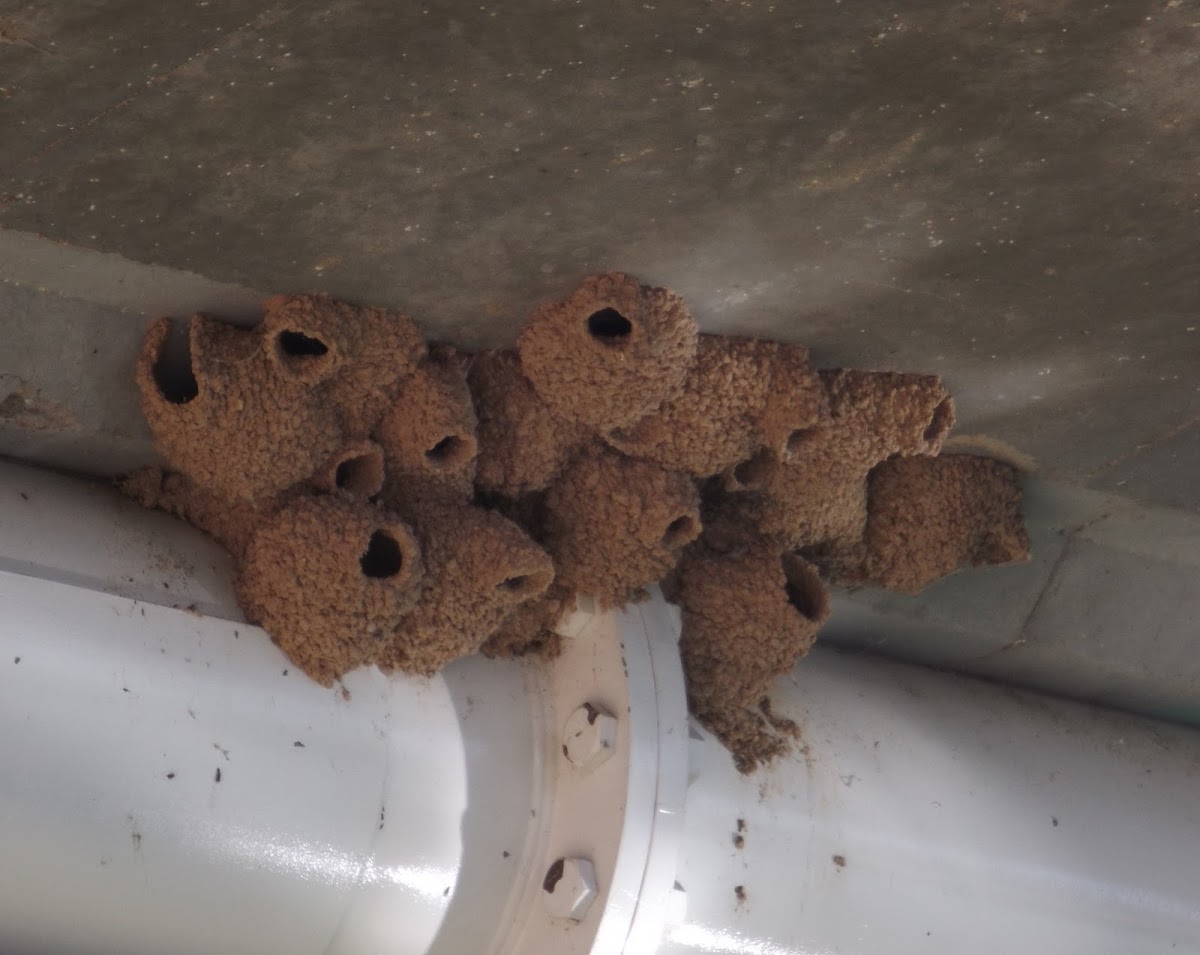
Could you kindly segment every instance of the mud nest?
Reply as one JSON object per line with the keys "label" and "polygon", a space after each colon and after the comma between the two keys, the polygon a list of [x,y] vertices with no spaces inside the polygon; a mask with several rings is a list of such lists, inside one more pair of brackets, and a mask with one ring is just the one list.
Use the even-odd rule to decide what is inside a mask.
{"label": "mud nest", "polygon": [[1018,471],[991,459],[938,453],[954,421],[954,402],[936,376],[812,368],[806,348],[788,343],[702,334],[681,297],[623,274],[590,276],[567,298],[538,307],[512,349],[470,355],[445,345],[427,346],[409,316],[314,295],[274,296],[253,330],[196,315],[187,326],[187,361],[172,367],[168,319],[150,326],[135,375],[162,464],[123,477],[121,488],[144,505],[173,513],[212,534],[235,558],[235,590],[248,619],[260,624],[295,665],[326,686],[360,665],[427,675],[464,655],[555,657],[561,645],[557,624],[585,596],[601,607],[622,605],[658,581],[683,612],[681,654],[692,714],[729,748],[743,773],[789,750],[796,727],[769,707],[771,683],[805,655],[829,613],[828,583],[915,592],[962,567],[1027,559]]}

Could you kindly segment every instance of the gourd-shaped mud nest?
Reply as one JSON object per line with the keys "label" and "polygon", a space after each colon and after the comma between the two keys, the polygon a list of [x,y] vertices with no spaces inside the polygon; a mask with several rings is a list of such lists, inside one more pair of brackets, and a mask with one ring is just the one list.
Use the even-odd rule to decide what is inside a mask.
{"label": "gourd-shaped mud nest", "polygon": [[811,368],[807,349],[795,344],[702,334],[681,296],[620,273],[587,278],[570,297],[537,308],[512,349],[469,354],[445,345],[427,346],[412,318],[393,311],[355,306],[316,294],[269,298],[259,326],[248,330],[198,315],[188,325],[190,367],[182,379],[167,372],[168,320],[151,326],[137,365],[136,382],[162,464],[123,477],[121,488],[144,505],[172,512],[214,536],[235,557],[235,590],[248,619],[262,626],[294,664],[326,686],[360,665],[428,675],[465,654],[556,656],[556,625],[582,595],[607,608],[638,599],[656,581],[682,609],[681,652],[692,713],[729,747],[743,772],[788,750],[792,725],[770,711],[770,683],[806,653],[830,611],[826,584],[878,586],[911,594],[962,566],[1014,562],[1028,558],[1018,472],[1009,463],[940,451],[954,420],[953,400],[935,375]]}

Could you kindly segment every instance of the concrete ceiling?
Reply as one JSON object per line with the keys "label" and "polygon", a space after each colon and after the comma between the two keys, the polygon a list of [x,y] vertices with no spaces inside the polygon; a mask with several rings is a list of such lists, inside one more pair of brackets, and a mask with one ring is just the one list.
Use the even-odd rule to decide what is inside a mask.
{"label": "concrete ceiling", "polygon": [[[1037,462],[1049,548],[1009,623],[991,625],[991,642],[1024,640],[1035,608],[1088,551],[1073,535],[1117,511],[1142,534],[1110,534],[1107,545],[1195,573],[1200,484],[1200,10],[1186,0],[933,2],[699,2],[633,3],[328,0],[156,3],[139,0],[0,2],[0,453],[105,474],[149,458],[130,378],[132,356],[151,317],[206,309],[248,322],[262,293],[312,289],[409,310],[433,336],[472,346],[508,344],[537,300],[566,293],[586,272],[618,267],[685,293],[705,329],[808,342],[818,363],[940,372],[959,398],[960,433],[981,434],[1019,449]],[[1194,588],[1183,586],[1166,612],[1176,624],[1175,656],[1196,645]],[[1077,587],[1057,626],[1069,630],[1095,602]],[[1121,577],[1162,580],[1159,565],[1142,562]],[[1170,557],[1147,526],[1178,529]],[[1200,701],[1200,668],[1191,669],[1187,691]],[[1110,554],[1091,555],[1095,570],[1116,567]]]}

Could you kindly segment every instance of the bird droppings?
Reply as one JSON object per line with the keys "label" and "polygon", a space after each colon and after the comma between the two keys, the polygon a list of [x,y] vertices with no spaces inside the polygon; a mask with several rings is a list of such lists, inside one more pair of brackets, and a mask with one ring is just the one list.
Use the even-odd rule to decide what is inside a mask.
{"label": "bird droppings", "polygon": [[1017,469],[970,453],[938,456],[955,419],[953,400],[937,376],[812,367],[803,345],[702,334],[681,296],[618,272],[588,277],[565,299],[538,306],[512,349],[470,354],[444,344],[427,346],[409,316],[314,295],[276,296],[265,303],[261,324],[249,330],[198,315],[190,321],[188,367],[174,372],[164,359],[168,320],[150,327],[135,371],[144,411],[163,464],[127,475],[119,484],[135,501],[182,517],[215,537],[235,557],[235,590],[247,618],[263,626],[293,665],[327,687],[360,665],[428,676],[462,656],[558,655],[557,621],[583,595],[603,608],[640,600],[657,581],[682,612],[681,652],[691,712],[731,751],[738,769],[747,773],[797,747],[797,725],[770,710],[770,685],[805,655],[829,613],[828,583],[914,592],[965,565],[1005,563],[1028,558]]}
{"label": "bird droppings", "polygon": [[845,867],[847,863],[846,857],[840,854],[836,854],[831,857],[834,865],[840,869]]}

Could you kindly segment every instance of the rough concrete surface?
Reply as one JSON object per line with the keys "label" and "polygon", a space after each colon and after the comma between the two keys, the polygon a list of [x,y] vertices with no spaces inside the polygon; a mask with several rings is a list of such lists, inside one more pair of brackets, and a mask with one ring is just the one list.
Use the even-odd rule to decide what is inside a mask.
{"label": "rough concrete surface", "polygon": [[[811,346],[814,366],[915,369],[941,375],[957,400],[960,433],[986,434],[1031,455],[1062,501],[1087,498],[1093,488],[1139,506],[1200,511],[1200,261],[1194,242],[1200,220],[1200,15],[1187,0],[950,3],[810,2],[765,4],[706,0],[601,5],[535,0],[499,5],[459,0],[413,5],[361,0],[186,3],[164,10],[143,0],[0,2],[0,409],[0,453],[107,474],[150,459],[128,372],[149,320],[206,309],[249,322],[262,292],[319,290],[412,313],[431,336],[474,346],[509,346],[537,302],[565,295],[585,273],[621,268],[684,294],[703,331],[797,340]],[[1045,597],[1083,614],[1082,600],[1117,598],[1061,588]],[[50,430],[25,427],[32,420],[60,422]]]}

